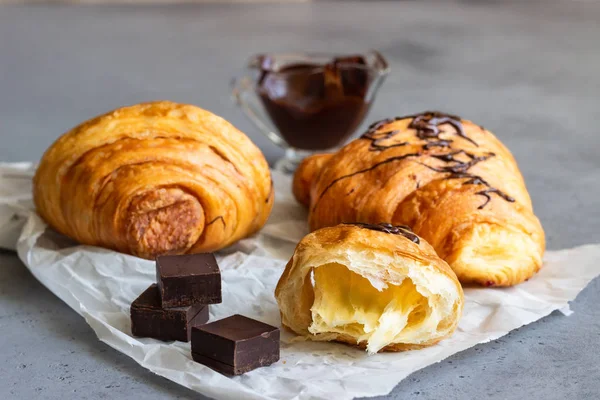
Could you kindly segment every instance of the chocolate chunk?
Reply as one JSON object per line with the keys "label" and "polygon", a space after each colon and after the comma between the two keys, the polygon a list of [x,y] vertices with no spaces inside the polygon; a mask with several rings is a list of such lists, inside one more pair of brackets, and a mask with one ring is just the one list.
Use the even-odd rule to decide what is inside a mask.
{"label": "chocolate chunk", "polygon": [[[369,87],[369,70],[367,62],[363,56],[347,56],[343,57],[338,57],[333,60],[333,63],[338,70],[345,96],[358,96],[364,98]],[[359,67],[363,65],[363,69]]]}
{"label": "chocolate chunk", "polygon": [[166,308],[162,308],[157,284],[153,284],[147,289],[132,303],[130,312],[131,316],[131,323],[132,335],[140,337],[150,337],[165,341],[177,340],[187,342],[191,339],[191,326],[207,323],[209,316],[209,309],[208,305],[198,303],[188,307]]}
{"label": "chocolate chunk", "polygon": [[207,304],[221,303],[221,278],[219,268],[213,253],[201,253],[201,254],[158,256],[156,260],[158,286],[163,307],[177,307],[188,306],[196,303]]}
{"label": "chocolate chunk", "polygon": [[192,356],[194,360],[220,372],[230,375],[239,375],[259,367],[267,366],[279,360],[280,348],[280,329],[244,316],[237,314],[230,317],[201,326],[193,326],[192,331]]}

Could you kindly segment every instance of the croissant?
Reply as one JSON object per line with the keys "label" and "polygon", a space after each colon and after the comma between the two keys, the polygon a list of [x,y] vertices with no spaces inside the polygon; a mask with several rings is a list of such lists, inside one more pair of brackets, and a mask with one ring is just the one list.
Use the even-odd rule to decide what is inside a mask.
{"label": "croissant", "polygon": [[448,264],[439,258],[432,247],[405,226],[358,224],[341,224],[336,226],[316,230],[301,240],[278,283],[275,294],[281,313],[282,324],[298,334],[317,341],[337,341],[358,345],[370,353],[416,349],[434,344],[454,333],[462,313],[464,300],[462,287]]}
{"label": "croissant", "polygon": [[165,101],[160,101],[120,108],[85,122],[60,137],[44,154],[34,178],[34,200],[38,214],[54,229],[84,244],[100,246],[150,259],[160,254],[174,254],[204,252],[218,250],[260,229],[268,219],[273,203],[272,181],[266,160],[260,151],[245,135],[223,119],[198,107]]}
{"label": "croissant", "polygon": [[467,120],[437,112],[426,112],[421,114],[384,120],[371,125],[366,133],[334,154],[317,155],[304,160],[297,170],[294,181],[294,192],[298,201],[309,207],[309,225],[312,230],[345,222],[406,224],[434,247],[438,255],[449,263],[462,283],[474,283],[486,286],[507,286],[519,283],[529,278],[540,269],[545,245],[544,230],[533,212],[531,201],[516,163],[510,152],[491,132]]}

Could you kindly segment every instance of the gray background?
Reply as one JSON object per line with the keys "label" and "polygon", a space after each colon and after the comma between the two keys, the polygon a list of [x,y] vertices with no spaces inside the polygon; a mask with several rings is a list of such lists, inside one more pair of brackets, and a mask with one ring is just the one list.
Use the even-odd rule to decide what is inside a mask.
{"label": "gray background", "polygon": [[[230,120],[254,139],[272,163],[282,152],[262,138],[230,102],[228,84],[251,53],[280,50],[323,50],[346,51],[377,47],[388,57],[393,71],[380,93],[368,121],[433,108],[462,115],[494,131],[514,153],[526,179],[536,210],[545,228],[550,250],[600,241],[600,169],[598,119],[600,80],[600,2],[566,0],[538,2],[465,1],[448,3],[416,2],[325,3],[280,5],[114,6],[0,6],[0,161],[36,160],[56,137],[80,121],[120,105],[155,99],[167,99],[198,104]],[[154,375],[97,340],[85,322],[35,280],[12,252],[0,253],[0,398],[142,398],[146,399],[199,398],[195,393]],[[568,318],[556,313],[494,342],[473,348],[410,376],[391,393],[390,399],[464,398],[489,397],[501,399],[541,398],[551,399],[600,397],[600,280],[593,281],[572,304],[575,314]]]}

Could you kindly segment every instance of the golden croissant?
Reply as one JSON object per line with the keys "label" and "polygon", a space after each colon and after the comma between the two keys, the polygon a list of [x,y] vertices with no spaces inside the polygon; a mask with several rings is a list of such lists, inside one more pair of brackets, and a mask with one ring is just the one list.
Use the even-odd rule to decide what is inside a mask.
{"label": "golden croissant", "polygon": [[462,313],[464,300],[462,287],[448,264],[439,258],[432,247],[405,226],[358,224],[342,224],[320,229],[302,238],[278,283],[275,294],[281,313],[282,324],[298,334],[317,341],[339,341],[364,347],[370,353],[416,349],[434,344],[454,333]]}
{"label": "golden croissant", "polygon": [[123,107],[85,122],[60,137],[44,154],[34,179],[34,200],[38,214],[56,230],[84,244],[101,246],[147,258],[166,253],[175,254],[214,251],[222,248],[260,229],[268,218],[273,204],[272,182],[266,160],[258,148],[241,132],[222,118],[195,106],[163,101]]}
{"label": "golden croissant", "polygon": [[533,212],[530,198],[514,158],[506,147],[489,131],[467,120],[436,112],[426,112],[421,114],[384,120],[371,125],[366,133],[334,154],[317,155],[304,160],[295,174],[294,193],[299,201],[309,207],[309,225],[312,230],[345,222],[406,224],[434,247],[438,255],[450,264],[462,283],[471,282],[487,286],[508,286],[527,280],[541,268],[545,243],[544,230]]}

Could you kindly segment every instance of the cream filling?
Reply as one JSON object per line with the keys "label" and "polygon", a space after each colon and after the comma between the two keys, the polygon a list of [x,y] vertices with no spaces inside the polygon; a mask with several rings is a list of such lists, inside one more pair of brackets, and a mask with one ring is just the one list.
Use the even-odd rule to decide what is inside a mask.
{"label": "cream filling", "polygon": [[[314,268],[313,278],[314,302],[312,308],[312,323],[308,330],[313,334],[329,334],[333,333],[349,335],[361,343],[366,342],[368,353],[375,353],[391,343],[418,344],[432,339],[446,332],[438,332],[438,325],[452,310],[453,302],[443,300],[440,296],[427,291],[427,296],[420,291],[408,275],[393,285],[372,277],[366,278],[338,263],[330,263]],[[438,299],[437,304],[432,304],[433,297]]]}

